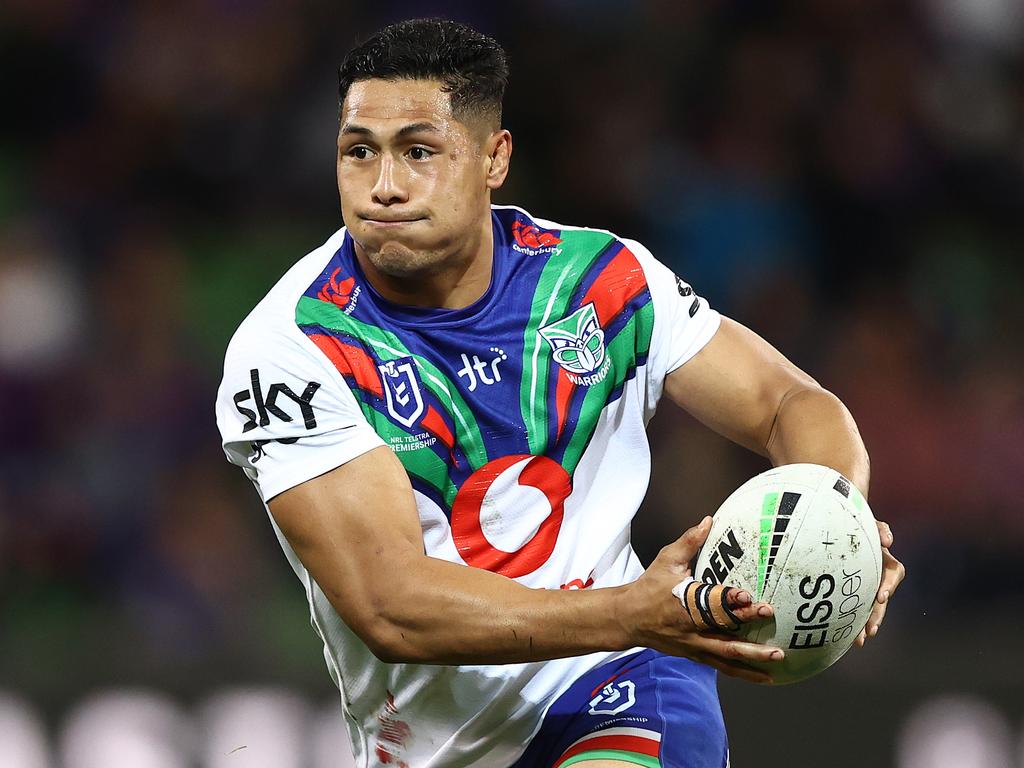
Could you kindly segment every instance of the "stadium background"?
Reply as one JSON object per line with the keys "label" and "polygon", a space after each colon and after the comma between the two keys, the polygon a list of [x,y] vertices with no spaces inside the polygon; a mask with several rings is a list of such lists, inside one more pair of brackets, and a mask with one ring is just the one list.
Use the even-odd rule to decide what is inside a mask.
{"label": "stadium background", "polygon": [[[643,241],[721,309],[756,329],[850,404],[873,457],[872,506],[896,531],[896,550],[910,572],[879,637],[819,680],[776,691],[724,681],[722,691],[737,766],[889,766],[920,768],[1024,766],[1024,666],[1020,663],[1024,541],[1024,406],[1020,252],[1024,237],[1024,15],[1018,0],[822,0],[815,2],[544,0],[504,5],[396,2],[365,7],[267,0],[95,3],[84,0],[7,0],[0,9],[0,74],[5,106],[0,128],[0,763],[7,768],[303,768],[344,766],[334,698],[299,586],[288,569],[252,490],[220,453],[212,406],[225,344],[235,325],[285,268],[339,226],[334,177],[335,67],[354,39],[398,18],[439,13],[474,23],[506,45],[513,64],[504,120],[516,139],[512,174],[497,198],[556,220],[608,228]],[[634,530],[644,561],[764,465],[666,406],[652,425],[656,448],[654,484]]]}

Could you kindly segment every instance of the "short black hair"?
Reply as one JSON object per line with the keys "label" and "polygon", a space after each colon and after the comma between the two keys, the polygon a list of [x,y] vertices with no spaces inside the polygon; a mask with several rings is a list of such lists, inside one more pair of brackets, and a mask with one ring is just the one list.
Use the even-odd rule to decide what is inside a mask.
{"label": "short black hair", "polygon": [[500,127],[503,97],[509,74],[507,54],[497,41],[464,24],[446,19],[427,18],[401,21],[384,28],[349,52],[339,67],[339,111],[352,83],[372,79],[394,80],[409,79],[431,79],[443,82],[442,90],[450,94],[452,113],[459,120],[469,117],[485,118],[495,127]]}

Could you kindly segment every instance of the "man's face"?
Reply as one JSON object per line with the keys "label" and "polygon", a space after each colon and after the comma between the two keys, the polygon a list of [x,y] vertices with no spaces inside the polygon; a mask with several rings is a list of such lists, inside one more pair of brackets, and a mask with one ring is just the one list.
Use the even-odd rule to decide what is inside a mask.
{"label": "man's face", "polygon": [[439,81],[370,79],[353,83],[342,106],[338,145],[337,173],[343,218],[350,234],[376,269],[399,278],[427,274],[446,265],[454,253],[476,237],[489,213],[489,189],[500,186],[504,171],[495,185],[493,172],[495,139],[506,133],[460,122],[452,115],[449,94],[442,92]]}

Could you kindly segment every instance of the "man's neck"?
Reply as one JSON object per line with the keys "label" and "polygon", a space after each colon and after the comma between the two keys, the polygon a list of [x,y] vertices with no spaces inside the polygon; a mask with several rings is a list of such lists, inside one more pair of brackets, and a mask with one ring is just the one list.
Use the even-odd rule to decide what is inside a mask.
{"label": "man's neck", "polygon": [[382,272],[375,268],[359,243],[354,244],[355,255],[366,277],[375,290],[386,299],[400,305],[449,309],[458,309],[471,305],[482,297],[490,286],[493,263],[493,235],[491,219],[489,215],[482,222],[479,232],[467,242],[464,249],[452,254],[443,267],[427,274],[404,277],[399,277]]}

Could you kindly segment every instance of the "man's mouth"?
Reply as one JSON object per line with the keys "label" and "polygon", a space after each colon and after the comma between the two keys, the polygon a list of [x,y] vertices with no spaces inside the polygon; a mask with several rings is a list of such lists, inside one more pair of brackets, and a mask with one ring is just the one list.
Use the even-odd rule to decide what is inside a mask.
{"label": "man's mouth", "polygon": [[384,227],[397,227],[414,223],[420,221],[425,220],[426,217],[420,217],[382,218],[371,216],[359,216],[363,221],[371,226]]}

